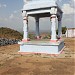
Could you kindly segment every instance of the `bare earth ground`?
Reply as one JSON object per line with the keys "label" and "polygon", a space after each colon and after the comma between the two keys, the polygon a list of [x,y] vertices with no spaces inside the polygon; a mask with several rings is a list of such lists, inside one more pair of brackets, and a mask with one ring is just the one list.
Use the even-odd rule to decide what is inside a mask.
{"label": "bare earth ground", "polygon": [[74,75],[75,73],[74,74],[75,64],[74,66],[75,62],[74,60],[75,58],[75,51],[74,46],[75,46],[74,44],[75,38],[64,38],[65,42],[65,47],[63,51],[63,53],[58,56],[44,55],[45,54],[39,55],[41,54],[36,54],[24,55],[18,54],[19,49],[19,45],[15,44],[16,45],[12,45],[4,46],[0,47],[0,75]]}

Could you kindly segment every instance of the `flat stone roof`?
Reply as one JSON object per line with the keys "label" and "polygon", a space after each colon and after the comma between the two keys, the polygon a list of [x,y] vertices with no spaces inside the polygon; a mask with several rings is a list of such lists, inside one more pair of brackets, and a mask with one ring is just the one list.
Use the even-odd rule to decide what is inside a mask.
{"label": "flat stone roof", "polygon": [[44,8],[55,7],[59,7],[60,9],[60,7],[59,3],[55,0],[33,0],[31,1],[30,1],[24,4],[23,10],[28,10],[39,9]]}

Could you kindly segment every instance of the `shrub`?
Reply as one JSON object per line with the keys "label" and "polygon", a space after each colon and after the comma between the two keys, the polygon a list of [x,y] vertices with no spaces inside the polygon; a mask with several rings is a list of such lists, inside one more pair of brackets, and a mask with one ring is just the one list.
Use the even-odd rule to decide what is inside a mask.
{"label": "shrub", "polygon": [[[65,34],[67,29],[66,27],[62,27],[62,34]],[[56,31],[56,34],[58,34],[58,28]]]}

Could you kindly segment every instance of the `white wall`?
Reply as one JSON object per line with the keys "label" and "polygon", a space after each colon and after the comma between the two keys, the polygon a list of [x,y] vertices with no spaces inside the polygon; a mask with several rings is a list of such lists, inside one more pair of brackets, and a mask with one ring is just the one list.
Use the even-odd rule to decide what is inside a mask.
{"label": "white wall", "polygon": [[66,33],[66,37],[75,37],[75,29],[67,29]]}

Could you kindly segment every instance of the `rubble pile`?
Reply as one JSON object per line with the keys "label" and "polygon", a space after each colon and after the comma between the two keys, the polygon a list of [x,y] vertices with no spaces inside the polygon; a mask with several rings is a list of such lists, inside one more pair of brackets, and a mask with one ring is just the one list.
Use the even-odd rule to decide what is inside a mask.
{"label": "rubble pile", "polygon": [[16,44],[21,40],[17,39],[10,39],[4,38],[0,38],[0,46],[10,45],[15,44]]}

